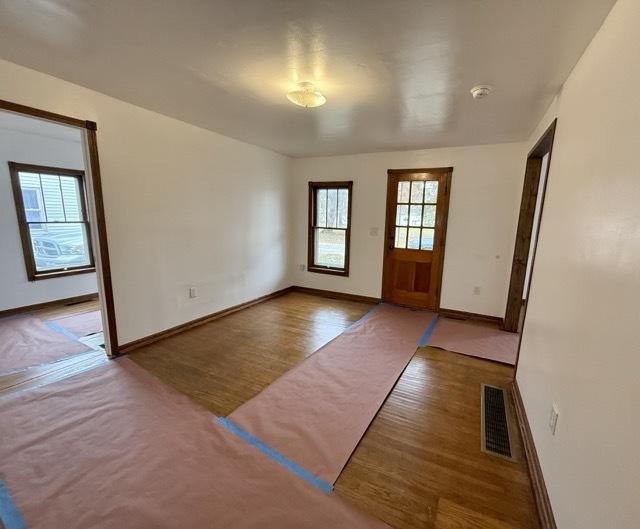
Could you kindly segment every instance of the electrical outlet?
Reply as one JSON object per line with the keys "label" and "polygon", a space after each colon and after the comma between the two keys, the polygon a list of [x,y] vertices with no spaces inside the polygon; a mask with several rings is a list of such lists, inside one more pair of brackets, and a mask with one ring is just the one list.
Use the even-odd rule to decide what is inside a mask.
{"label": "electrical outlet", "polygon": [[551,431],[552,435],[555,435],[558,417],[559,416],[559,412],[556,404],[554,403],[552,406],[552,408],[549,419],[549,427]]}
{"label": "electrical outlet", "polygon": [[196,288],[194,287],[189,287],[189,289],[188,294],[190,299],[193,299],[197,297]]}
{"label": "electrical outlet", "polygon": [[301,271],[305,271],[306,269],[306,265],[302,263],[303,264],[299,264],[299,270]]}
{"label": "electrical outlet", "polygon": [[474,286],[473,289],[473,295],[480,295],[481,293],[481,287],[479,286]]}

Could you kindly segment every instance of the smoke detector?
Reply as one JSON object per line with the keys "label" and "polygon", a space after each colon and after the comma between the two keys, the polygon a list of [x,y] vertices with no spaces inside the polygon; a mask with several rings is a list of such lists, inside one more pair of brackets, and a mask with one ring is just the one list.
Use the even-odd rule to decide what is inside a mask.
{"label": "smoke detector", "polygon": [[491,91],[492,91],[493,87],[489,85],[478,85],[471,88],[470,92],[474,99],[482,99],[488,96]]}

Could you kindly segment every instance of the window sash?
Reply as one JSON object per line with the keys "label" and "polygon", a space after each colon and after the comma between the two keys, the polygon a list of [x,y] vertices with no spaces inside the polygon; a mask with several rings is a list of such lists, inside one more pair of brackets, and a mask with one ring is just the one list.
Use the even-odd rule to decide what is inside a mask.
{"label": "window sash", "polygon": [[[309,219],[308,256],[307,271],[317,272],[348,276],[350,245],[351,214],[352,182],[309,182]],[[319,257],[316,250],[320,230],[329,230],[344,233],[343,249],[341,253],[344,257],[342,266],[335,266],[319,263]]]}
{"label": "window sash", "polygon": [[[12,185],[26,268],[29,281],[47,278],[95,271],[95,264],[92,245],[90,225],[87,216],[86,196],[84,186],[84,171],[9,162]],[[35,225],[54,225],[61,226],[68,225],[81,226],[81,232],[82,242],[88,263],[66,266],[39,268],[34,253],[34,241],[31,235],[31,227]],[[37,175],[38,187],[28,188],[36,190],[42,201],[41,205],[40,214],[42,220],[34,221],[27,220],[27,211],[37,211],[32,208],[25,208],[21,176],[26,174]],[[58,207],[58,220],[48,220],[47,206],[42,181],[42,175],[58,176],[59,196],[61,211]],[[71,177],[75,179],[73,190],[77,195],[78,210],[72,214],[65,200],[62,177]],[[59,212],[65,220],[60,220]],[[59,251],[60,256],[67,254]]]}

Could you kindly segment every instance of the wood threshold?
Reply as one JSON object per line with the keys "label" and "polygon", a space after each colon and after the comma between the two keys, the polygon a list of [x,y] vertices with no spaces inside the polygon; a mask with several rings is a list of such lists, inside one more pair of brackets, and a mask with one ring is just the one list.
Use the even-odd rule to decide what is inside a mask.
{"label": "wood threshold", "polygon": [[553,513],[545,483],[529,424],[519,388],[516,379],[511,383],[511,392],[515,410],[516,417],[522,440],[526,462],[529,469],[531,484],[541,529],[557,529]]}
{"label": "wood threshold", "polygon": [[461,319],[484,322],[485,323],[490,323],[502,326],[503,322],[503,318],[499,317],[451,309],[443,308],[439,308],[438,312],[441,316],[453,318],[457,319]]}
{"label": "wood threshold", "polygon": [[69,305],[98,299],[98,292],[77,296],[46,302],[13,308],[0,311],[0,317],[10,316],[16,314],[25,313],[60,305]]}

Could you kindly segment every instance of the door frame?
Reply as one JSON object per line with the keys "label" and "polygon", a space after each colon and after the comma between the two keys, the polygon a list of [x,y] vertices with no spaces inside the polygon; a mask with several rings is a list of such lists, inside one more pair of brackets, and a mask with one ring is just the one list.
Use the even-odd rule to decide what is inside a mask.
{"label": "door frame", "polygon": [[[503,325],[503,330],[511,332],[518,332],[523,302],[523,299],[528,300],[524,305],[524,318],[526,318],[527,307],[533,276],[537,246],[541,225],[549,173],[552,160],[552,156],[557,120],[555,118],[542,136],[528,154],[527,157],[519,217],[514,248],[508,294]],[[533,246],[531,246],[532,232],[539,188],[540,175],[543,157],[548,154],[548,158],[544,183],[540,200],[540,219],[536,232],[533,236]],[[525,299],[523,293],[527,266],[531,249],[531,264],[529,281]]]}
{"label": "door frame", "polygon": [[99,160],[97,142],[97,122],[79,119],[0,99],[0,110],[36,118],[81,129],[83,133],[83,145],[85,157],[87,163],[85,168],[86,180],[86,194],[90,217],[92,213],[95,217],[90,224],[91,226],[96,273],[98,281],[99,298],[105,325],[105,351],[108,357],[116,356],[119,352],[116,323],[112,281],[109,254]]}
{"label": "door frame", "polygon": [[384,289],[385,267],[387,255],[389,251],[388,245],[389,245],[388,237],[391,224],[395,224],[389,206],[393,198],[397,193],[397,189],[392,189],[391,182],[393,175],[424,173],[438,173],[443,174],[445,189],[444,193],[441,230],[442,229],[440,244],[441,245],[440,258],[438,262],[439,272],[439,280],[436,286],[436,302],[434,310],[436,311],[440,309],[440,304],[444,263],[444,259],[446,244],[446,238],[449,208],[453,167],[437,167],[435,168],[423,168],[391,169],[387,170],[387,190],[385,204],[385,226],[383,240],[383,271],[381,281],[381,299],[386,302]]}

